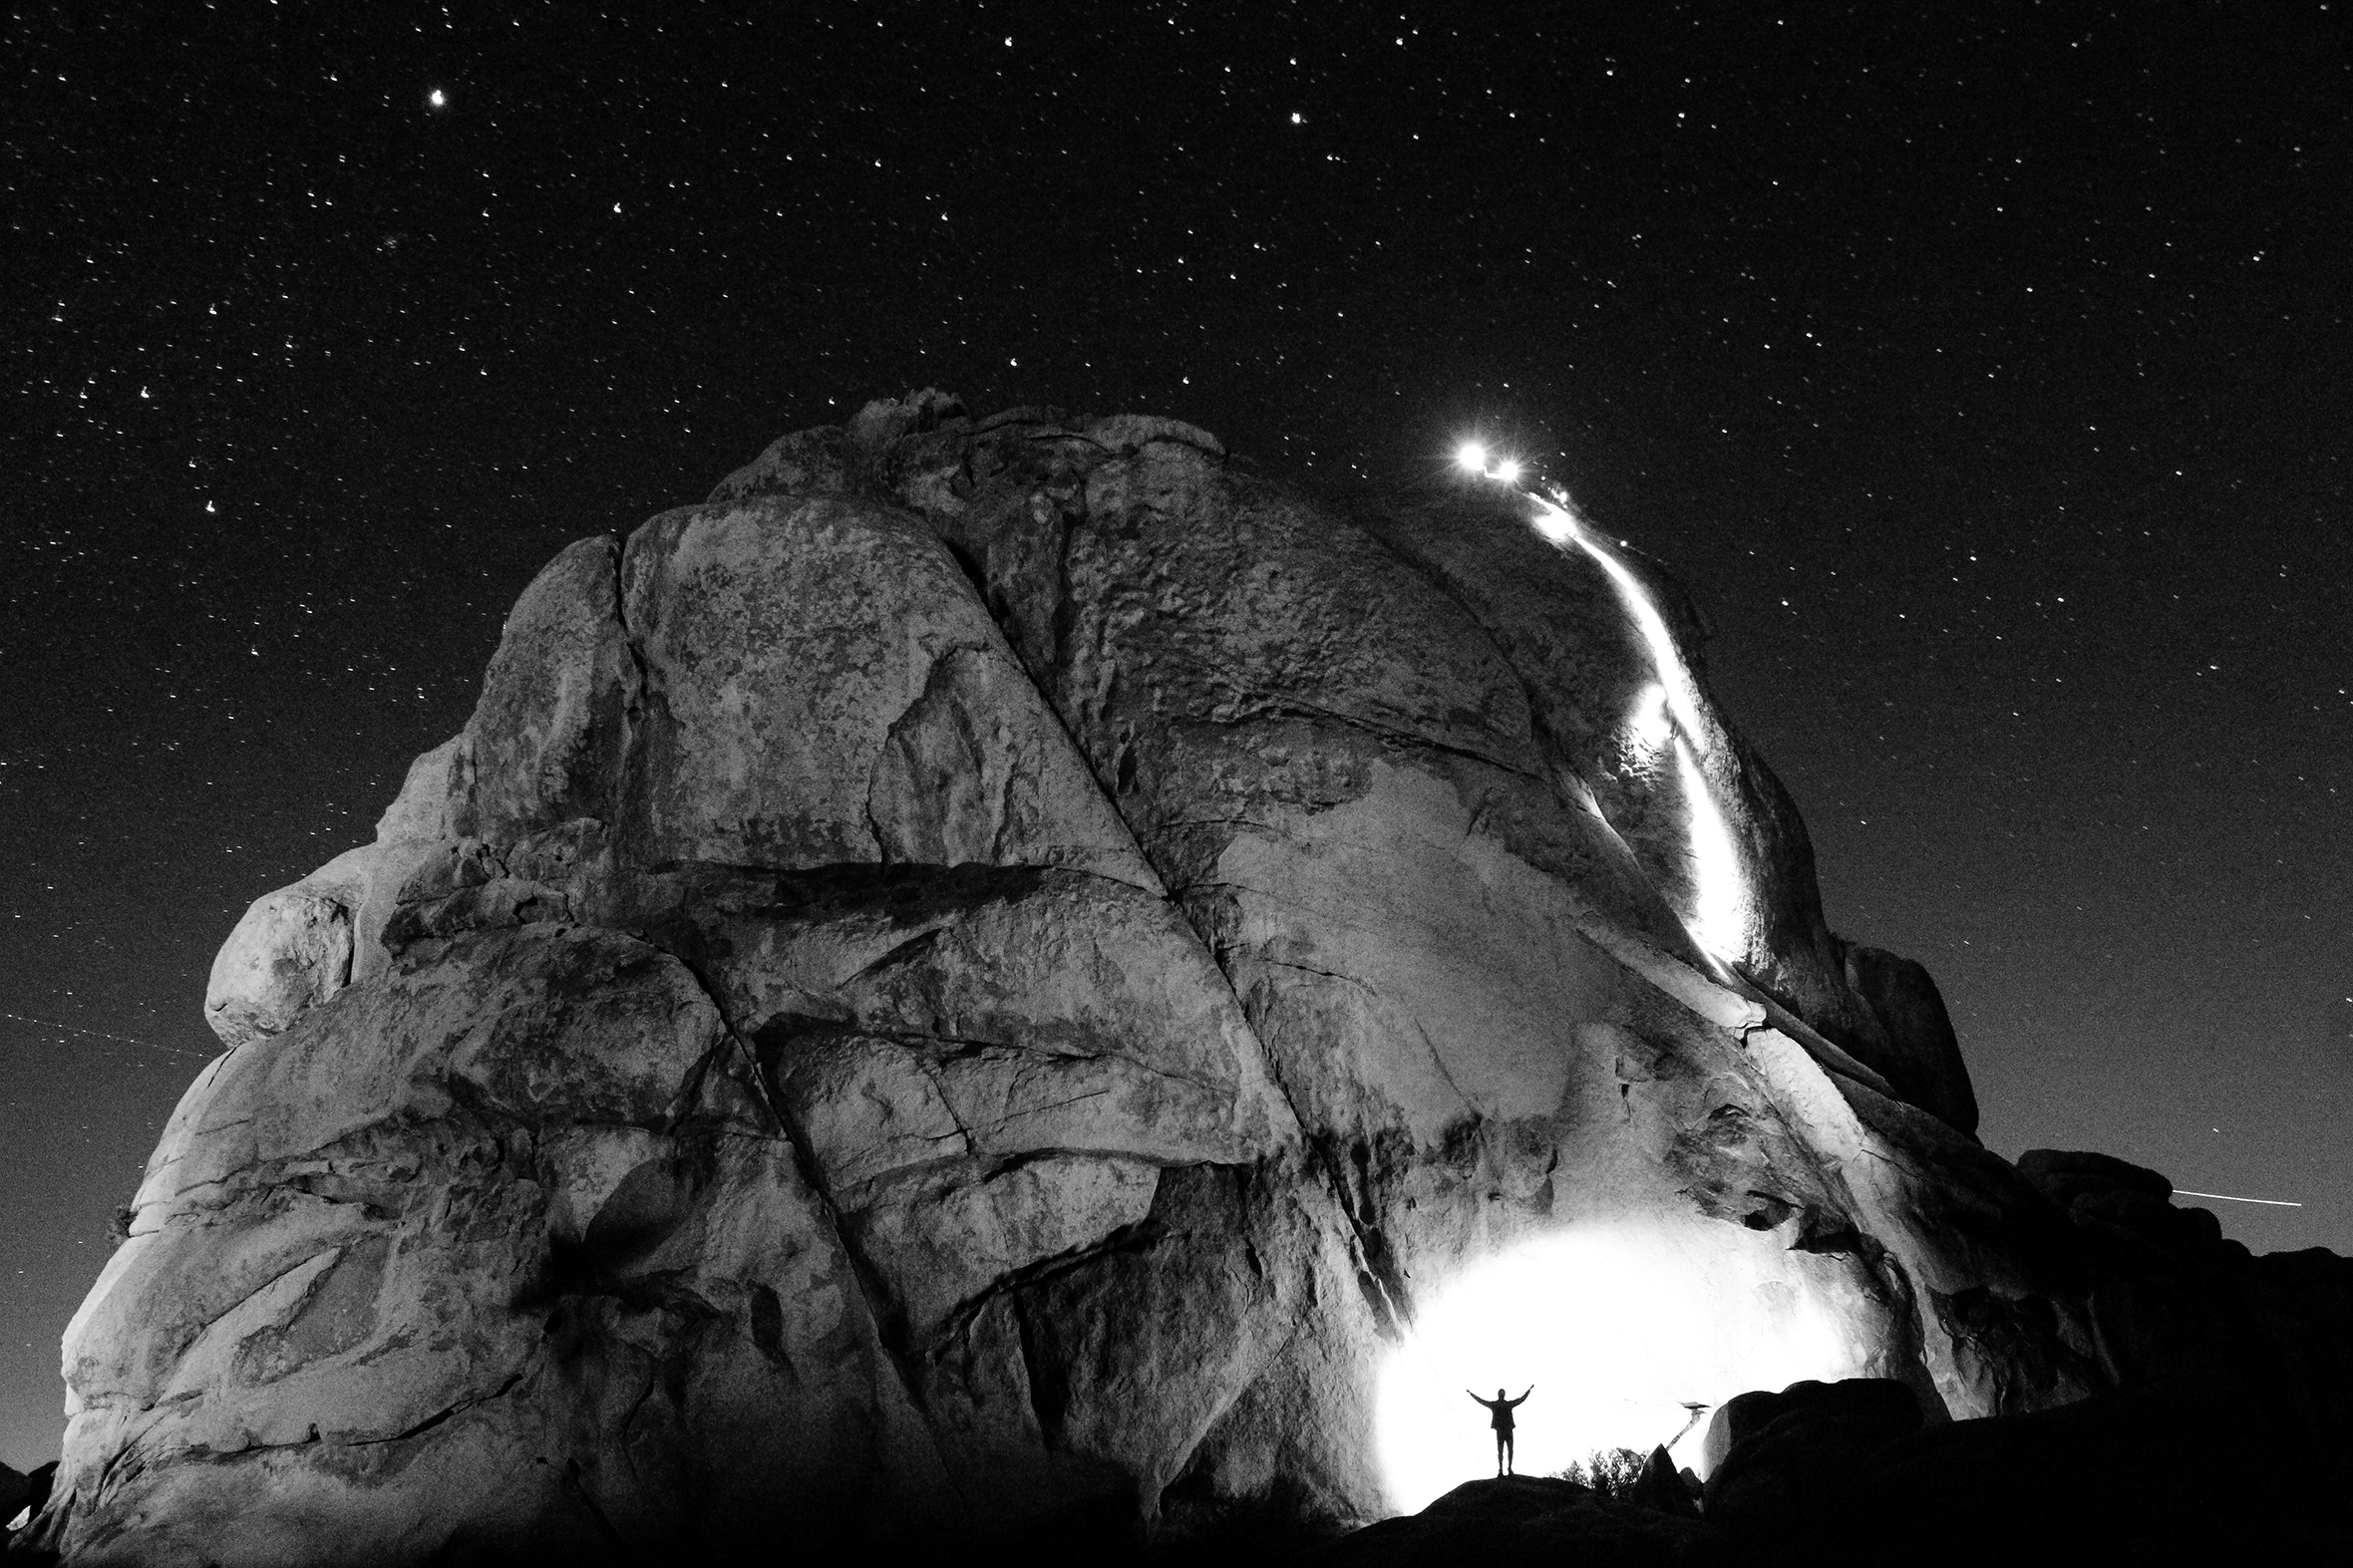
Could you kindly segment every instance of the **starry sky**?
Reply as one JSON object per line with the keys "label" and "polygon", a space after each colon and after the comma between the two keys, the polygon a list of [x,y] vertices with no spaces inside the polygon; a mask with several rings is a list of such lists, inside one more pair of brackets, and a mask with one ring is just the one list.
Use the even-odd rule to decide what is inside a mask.
{"label": "starry sky", "polygon": [[221,4],[17,5],[1,25],[0,203],[9,273],[0,316],[0,1458],[24,1467],[57,1451],[57,1345],[171,1103],[214,1047],[198,1013],[208,960],[246,902],[366,838],[410,759],[462,725],[510,599],[560,544],[693,498],[775,436],[928,384],[986,410],[1021,402],[1172,414],[1332,494],[1425,474],[1467,433],[1529,460],[1607,528],[1671,563],[1713,619],[1712,686],[1806,810],[1834,925],[1926,961],[1952,1004],[1994,1148],[2097,1147],[2157,1166],[2183,1187],[2303,1203],[2212,1207],[2252,1247],[2353,1246],[2353,539],[2344,439],[2353,425],[2353,76],[2343,4],[1438,5],[835,3],[751,8]]}

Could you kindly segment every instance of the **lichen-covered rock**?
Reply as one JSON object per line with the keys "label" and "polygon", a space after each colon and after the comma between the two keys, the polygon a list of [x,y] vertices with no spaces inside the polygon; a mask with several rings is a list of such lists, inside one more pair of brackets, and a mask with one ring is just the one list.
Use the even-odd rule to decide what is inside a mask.
{"label": "lichen-covered rock", "polygon": [[[1380,1516],[1397,1503],[1375,1453],[1384,1378],[1432,1300],[1487,1261],[1566,1233],[1648,1234],[1720,1290],[1727,1335],[1819,1320],[1827,1375],[1892,1378],[1938,1416],[2058,1405],[2167,1355],[2164,1336],[2102,1337],[2144,1303],[2087,1246],[2137,1246],[2150,1217],[2083,1197],[2067,1215],[1972,1140],[1968,1082],[1926,975],[1829,932],[1795,809],[1696,685],[1696,622],[1662,574],[1608,543],[1547,544],[1513,498],[1487,491],[1353,515],[1308,502],[1177,421],[1018,410],[980,421],[931,392],[781,441],[701,503],[563,551],[518,600],[466,731],[419,761],[374,841],[254,905],[223,948],[205,1006],[229,1051],[191,1086],[153,1159],[125,1242],[67,1334],[67,1459],[35,1540],[77,1563],[376,1563],[1044,1528],[1055,1521],[1180,1534],[1250,1515],[1315,1527]],[[1732,875],[1743,917],[1728,937],[1699,915]]]}

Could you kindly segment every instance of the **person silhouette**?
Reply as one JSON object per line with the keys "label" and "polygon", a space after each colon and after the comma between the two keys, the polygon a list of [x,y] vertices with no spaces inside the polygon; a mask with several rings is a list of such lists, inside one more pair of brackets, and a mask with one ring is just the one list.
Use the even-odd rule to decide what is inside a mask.
{"label": "person silhouette", "polygon": [[1532,1389],[1531,1385],[1516,1399],[1506,1399],[1506,1389],[1498,1388],[1496,1400],[1489,1401],[1466,1389],[1471,1399],[1491,1411],[1491,1425],[1496,1436],[1498,1471],[1500,1477],[1513,1472],[1514,1419],[1513,1411],[1526,1400]]}

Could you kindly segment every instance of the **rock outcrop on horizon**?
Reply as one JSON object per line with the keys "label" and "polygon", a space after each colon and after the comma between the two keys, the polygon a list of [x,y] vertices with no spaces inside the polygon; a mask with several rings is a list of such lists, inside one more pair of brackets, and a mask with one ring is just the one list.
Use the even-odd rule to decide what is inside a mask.
{"label": "rock outcrop on horizon", "polygon": [[[2016,1169],[1976,1144],[1969,1077],[1926,971],[1832,933],[1796,807],[1712,706],[1660,720],[1661,660],[1600,553],[1553,544],[1494,485],[1357,506],[1312,502],[1175,420],[1020,409],[979,420],[932,393],[781,440],[697,504],[560,552],[516,602],[467,729],[417,761],[373,841],[253,905],[218,955],[204,1008],[227,1049],[190,1087],[151,1162],[128,1235],[66,1335],[66,1461],[32,1542],[75,1563],[383,1563],[886,1534],[964,1537],[1074,1525],[1176,1536],[1244,1518],[1330,1528],[1392,1512],[1370,1441],[1380,1364],[1431,1292],[1487,1256],[1586,1223],[1653,1225],[1743,1260],[1743,1314],[1815,1304],[1837,1325],[1844,1371],[1900,1381],[1932,1419],[2057,1407],[2211,1351],[2207,1322],[2126,1236],[2201,1223],[2102,1167]],[[2344,1289],[2318,1262],[2311,1283],[2221,1289],[2238,1343],[2295,1345],[2311,1289]],[[1742,896],[1735,940],[1702,948],[1697,817],[1719,815]],[[1696,671],[1697,619],[1659,567],[1610,545]]]}

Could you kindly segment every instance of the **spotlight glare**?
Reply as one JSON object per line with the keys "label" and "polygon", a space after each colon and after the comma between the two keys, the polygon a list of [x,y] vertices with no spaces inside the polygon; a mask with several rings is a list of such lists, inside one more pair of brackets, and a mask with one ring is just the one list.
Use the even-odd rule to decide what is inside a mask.
{"label": "spotlight glare", "polygon": [[1548,503],[1539,499],[1537,512],[1532,519],[1532,524],[1541,536],[1557,545],[1564,545],[1575,535],[1576,525],[1573,514],[1562,505]]}
{"label": "spotlight glare", "polygon": [[1506,460],[1497,466],[1491,476],[1508,483],[1515,483],[1521,477],[1522,466],[1516,461]]}
{"label": "spotlight glare", "polygon": [[1637,748],[1645,754],[1654,753],[1662,749],[1672,736],[1672,722],[1668,713],[1668,696],[1664,685],[1654,682],[1646,688],[1636,705],[1628,726],[1629,732]]}
{"label": "spotlight glare", "polygon": [[1671,1443],[1674,1461],[1699,1467],[1705,1423],[1690,1420],[1690,1404],[1717,1407],[1743,1391],[1861,1375],[1869,1368],[1879,1325],[1846,1303],[1839,1272],[1767,1235],[1679,1214],[1585,1219],[1522,1242],[1428,1287],[1419,1285],[1414,1328],[1384,1361],[1376,1399],[1375,1451],[1392,1507],[1415,1511],[1494,1462],[1486,1417],[1465,1392],[1533,1385],[1532,1403],[1519,1415],[1517,1466],[1522,1473],[1545,1474],[1602,1449]]}
{"label": "spotlight glare", "polygon": [[1464,443],[1456,452],[1456,463],[1467,471],[1484,473],[1489,460],[1487,450],[1479,442]]}

